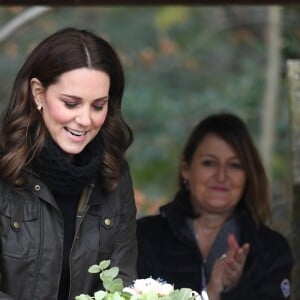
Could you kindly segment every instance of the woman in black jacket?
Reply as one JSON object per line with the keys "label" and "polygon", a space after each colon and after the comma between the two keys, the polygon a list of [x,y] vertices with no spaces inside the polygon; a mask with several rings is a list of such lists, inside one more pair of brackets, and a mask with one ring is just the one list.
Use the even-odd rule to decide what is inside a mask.
{"label": "woman in black jacket", "polygon": [[105,259],[111,259],[111,265],[120,267],[120,277],[129,285],[136,276],[136,210],[130,173],[124,155],[132,140],[132,131],[123,119],[121,112],[121,104],[124,86],[124,73],[119,59],[113,48],[105,40],[90,32],[73,28],[67,28],[53,34],[40,43],[30,54],[17,75],[9,102],[0,122],[0,177],[0,299],[31,300],[72,300],[81,293],[92,294],[95,290],[100,289],[98,276],[88,273],[88,267]]}
{"label": "woman in black jacket", "polygon": [[289,245],[285,237],[266,226],[270,214],[267,178],[259,155],[245,125],[237,116],[227,113],[221,113],[206,117],[196,126],[187,142],[182,155],[179,174],[179,189],[173,201],[161,207],[159,215],[145,217],[138,220],[137,232],[138,244],[138,276],[142,278],[150,276],[162,279],[174,284],[175,288],[188,287],[201,293],[203,300],[263,300],[290,299],[291,285],[290,283],[293,260]]}

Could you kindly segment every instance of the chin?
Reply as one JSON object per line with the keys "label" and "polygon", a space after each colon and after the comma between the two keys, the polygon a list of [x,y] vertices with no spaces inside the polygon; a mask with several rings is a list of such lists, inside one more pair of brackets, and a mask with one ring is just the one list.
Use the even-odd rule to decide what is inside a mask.
{"label": "chin", "polygon": [[71,155],[76,155],[82,152],[86,146],[86,145],[82,147],[61,147],[61,148],[66,154]]}

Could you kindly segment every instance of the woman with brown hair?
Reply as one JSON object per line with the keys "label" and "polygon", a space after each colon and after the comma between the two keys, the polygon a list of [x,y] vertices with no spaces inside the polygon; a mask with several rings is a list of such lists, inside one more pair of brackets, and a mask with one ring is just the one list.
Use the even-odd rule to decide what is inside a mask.
{"label": "woman with brown hair", "polygon": [[97,278],[91,274],[87,275],[88,268],[104,259],[110,259],[112,265],[120,267],[120,276],[127,285],[136,277],[136,212],[130,172],[124,156],[133,138],[131,129],[123,119],[121,109],[124,86],[124,74],[119,58],[111,45],[90,31],[67,28],[54,33],[39,44],[28,57],[16,77],[11,96],[0,123],[0,178],[0,299],[30,300],[73,299],[82,292],[88,294],[99,289]]}
{"label": "woman with brown hair", "polygon": [[266,174],[258,152],[244,123],[235,115],[228,113],[221,113],[208,116],[195,127],[184,148],[179,171],[179,189],[173,201],[161,207],[159,215],[145,217],[138,220],[137,232],[138,244],[138,277],[154,276],[174,284],[176,288],[187,287],[200,292],[203,300],[257,300],[290,299],[290,281],[293,262],[291,251],[286,238],[266,225],[270,215],[268,182]]}

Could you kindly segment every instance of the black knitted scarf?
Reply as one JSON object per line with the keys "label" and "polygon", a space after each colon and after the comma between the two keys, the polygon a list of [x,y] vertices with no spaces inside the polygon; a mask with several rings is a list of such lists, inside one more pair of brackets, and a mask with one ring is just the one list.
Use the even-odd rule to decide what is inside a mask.
{"label": "black knitted scarf", "polygon": [[34,162],[33,169],[55,194],[76,194],[81,193],[83,189],[96,174],[100,167],[102,158],[103,148],[100,135],[90,142],[80,154],[74,156],[71,162],[65,153],[56,144],[51,137],[47,137],[43,148],[38,159]]}

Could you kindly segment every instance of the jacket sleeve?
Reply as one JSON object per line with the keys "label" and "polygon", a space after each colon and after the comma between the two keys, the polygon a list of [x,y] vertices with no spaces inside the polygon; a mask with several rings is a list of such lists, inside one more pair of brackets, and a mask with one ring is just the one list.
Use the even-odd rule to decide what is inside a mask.
{"label": "jacket sleeve", "polygon": [[247,300],[278,300],[291,299],[291,277],[293,265],[293,259],[292,252],[286,239],[281,235],[276,233],[274,238],[270,241],[265,236],[265,242],[268,247],[264,249],[264,253],[257,253],[245,267],[244,274],[240,281],[240,284],[233,290],[223,294],[221,298],[223,300],[236,300],[240,299]]}
{"label": "jacket sleeve", "polygon": [[118,273],[123,280],[125,286],[132,284],[132,282],[136,277],[137,246],[136,235],[136,209],[131,176],[127,163],[120,180],[120,191],[121,211],[120,222],[119,227],[117,231],[114,249],[111,258],[111,264],[119,267],[120,272]]}
{"label": "jacket sleeve", "polygon": [[[0,265],[0,300],[14,300],[14,298],[13,298],[7,294],[2,291],[3,287],[3,268],[1,268],[1,262]],[[2,250],[2,246],[0,243],[0,250],[1,256],[3,255]],[[1,223],[0,226],[1,228]]]}
{"label": "jacket sleeve", "polygon": [[0,300],[14,300],[14,298],[13,298],[7,294],[5,294],[5,293],[1,291],[2,287],[2,278],[3,276],[0,269]]}
{"label": "jacket sleeve", "polygon": [[0,300],[15,300],[13,298],[8,295],[1,292],[0,293]]}

